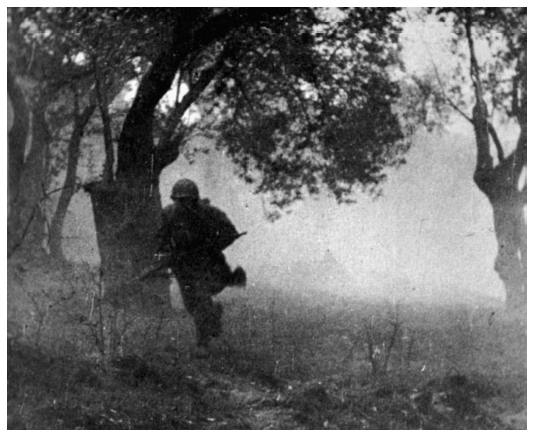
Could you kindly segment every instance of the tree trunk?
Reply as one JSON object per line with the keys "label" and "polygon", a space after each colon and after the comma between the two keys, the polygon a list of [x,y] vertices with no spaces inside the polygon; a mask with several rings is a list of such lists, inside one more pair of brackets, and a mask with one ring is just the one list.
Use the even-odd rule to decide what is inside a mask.
{"label": "tree trunk", "polygon": [[151,303],[158,302],[163,303],[170,307],[169,285],[168,280],[152,280],[144,282],[136,281],[135,277],[145,268],[151,264],[156,250],[155,234],[158,228],[162,206],[159,191],[159,179],[160,171],[154,167],[157,158],[153,135],[154,111],[160,99],[171,86],[180,62],[172,53],[163,53],[141,81],[135,98],[125,120],[119,140],[117,172],[115,178],[105,177],[103,181],[89,184],[85,188],[91,198],[101,262],[102,275],[105,285],[107,298],[115,307],[126,307],[138,304],[146,309],[152,307]]}
{"label": "tree trunk", "polygon": [[492,202],[493,211],[496,236],[498,244],[498,254],[495,263],[495,269],[499,275],[505,286],[507,303],[512,307],[518,307],[526,303],[526,283],[527,279],[526,260],[526,235],[527,229],[524,211],[524,205],[517,198],[517,192],[513,193],[509,192],[509,199]]}
{"label": "tree trunk", "polygon": [[37,104],[31,113],[31,146],[23,166],[18,185],[17,197],[12,202],[8,226],[8,257],[12,256],[15,251],[23,247],[40,250],[44,241],[45,231],[45,215],[41,203],[47,197],[45,192],[47,171],[45,163],[45,156],[48,144],[50,140],[50,135],[44,114],[46,105]]}
{"label": "tree trunk", "polygon": [[516,308],[526,304],[527,278],[527,226],[525,213],[526,201],[526,192],[519,188],[519,176],[509,169],[514,163],[514,153],[494,168],[485,170],[479,169],[475,170],[474,180],[478,187],[487,197],[491,204],[493,211],[495,233],[498,245],[498,252],[495,263],[495,269],[504,284],[506,292],[506,300],[509,307]]}
{"label": "tree trunk", "polygon": [[11,103],[13,114],[13,123],[8,133],[8,244],[8,254],[11,253],[18,241],[22,232],[21,224],[18,216],[20,212],[17,206],[19,197],[19,191],[25,163],[25,151],[28,140],[30,125],[29,113],[23,93],[14,76],[8,67],[7,76],[7,86],[8,96]]}
{"label": "tree trunk", "polygon": [[13,116],[13,123],[8,135],[8,191],[12,200],[16,201],[20,184],[24,164],[25,152],[29,131],[29,116],[27,107],[23,93],[14,76],[8,68],[7,77],[7,85],[8,95],[12,106]]}
{"label": "tree trunk", "polygon": [[105,158],[103,176],[103,180],[107,183],[111,183],[113,180],[114,158],[114,151],[111,126],[111,118],[109,112],[109,105],[107,95],[107,90],[104,89],[103,81],[97,57],[95,56],[93,59],[96,95],[101,115],[105,149]]}
{"label": "tree trunk", "polygon": [[147,188],[142,179],[133,178],[128,181],[113,184],[95,183],[89,184],[85,188],[91,197],[99,250],[101,259],[101,269],[106,291],[106,298],[114,307],[137,307],[149,309],[163,305],[170,306],[168,279],[153,279],[141,282],[136,279],[140,272],[153,262],[153,256],[157,248],[155,234],[158,228],[161,209],[161,202],[157,184]]}
{"label": "tree trunk", "polygon": [[[475,105],[473,109],[472,122],[474,128],[477,151],[477,162],[473,180],[478,187],[487,197],[493,208],[495,233],[498,245],[498,252],[495,264],[495,269],[505,286],[507,307],[526,309],[527,283],[527,231],[525,209],[527,203],[526,182],[522,187],[522,173],[526,171],[527,159],[527,112],[526,73],[526,45],[523,55],[518,58],[513,91],[513,114],[519,123],[520,133],[515,150],[508,157],[504,157],[504,151],[496,130],[489,121],[489,113],[485,102],[479,66],[475,53],[474,40],[471,31],[472,24],[470,10],[466,9],[466,20],[465,25],[470,54],[471,73],[475,94]],[[495,146],[497,161],[496,165],[491,154],[491,140]]]}
{"label": "tree trunk", "polygon": [[76,177],[80,152],[80,148],[83,132],[97,105],[90,103],[80,115],[78,108],[77,96],[75,96],[75,103],[74,126],[68,146],[67,157],[67,165],[66,176],[56,209],[50,225],[49,243],[51,255],[55,258],[61,260],[63,259],[62,242],[62,234],[63,226],[70,202],[76,191]]}
{"label": "tree trunk", "polygon": [[142,80],[133,103],[126,117],[118,144],[118,159],[117,172],[114,178],[109,175],[100,182],[92,183],[85,187],[91,198],[101,262],[102,275],[106,290],[106,298],[116,307],[137,306],[148,309],[161,302],[170,308],[169,280],[153,280],[141,282],[134,279],[141,271],[152,263],[156,248],[155,234],[158,228],[162,206],[159,191],[159,180],[160,170],[155,168],[157,155],[153,135],[154,110],[160,99],[170,87],[178,66],[177,61],[171,62],[172,56],[167,63],[159,58]]}

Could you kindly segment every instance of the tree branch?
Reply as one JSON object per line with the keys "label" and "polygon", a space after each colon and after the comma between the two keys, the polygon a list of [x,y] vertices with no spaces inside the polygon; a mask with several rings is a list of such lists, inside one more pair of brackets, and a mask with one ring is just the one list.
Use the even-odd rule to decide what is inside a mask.
{"label": "tree branch", "polygon": [[[223,67],[226,56],[225,52],[223,52],[212,66],[202,71],[198,80],[192,84],[190,84],[190,89],[180,102],[177,101],[176,105],[168,119],[166,128],[164,133],[158,144],[158,149],[163,149],[171,139],[182,117],[190,106],[195,102],[221,69]],[[179,94],[180,90],[178,88],[177,93]]]}
{"label": "tree branch", "polygon": [[61,244],[62,230],[69,204],[76,191],[76,176],[81,145],[84,130],[87,124],[90,120],[96,108],[96,104],[91,97],[90,102],[80,114],[79,101],[77,90],[73,88],[74,100],[74,124],[70,140],[68,146],[67,170],[64,185],[63,185],[57,207],[50,226],[50,247],[52,254],[58,258],[62,256]]}
{"label": "tree branch", "polygon": [[445,91],[444,86],[439,75],[437,68],[433,60],[432,60],[434,71],[435,69],[436,76],[441,89],[442,94],[445,99],[452,108],[464,118],[472,124],[473,124],[473,119],[468,116],[464,111],[462,111],[460,107],[453,102],[451,98],[447,95]]}
{"label": "tree branch", "polygon": [[473,124],[473,120],[455,104],[452,100],[447,94],[436,64],[432,55],[432,53],[428,46],[426,38],[422,38],[424,43],[428,53],[429,53],[434,72],[442,93],[442,95],[450,106],[458,113],[464,118],[472,124]]}
{"label": "tree branch", "polygon": [[496,147],[497,151],[497,155],[499,163],[503,162],[505,158],[504,157],[504,151],[501,143],[497,133],[492,123],[487,123],[488,127],[489,133],[491,136]]}
{"label": "tree branch", "polygon": [[491,170],[493,167],[493,160],[491,156],[490,149],[488,113],[487,106],[484,100],[483,95],[478,63],[475,52],[473,36],[471,30],[472,23],[469,8],[466,13],[466,21],[465,23],[466,33],[470,54],[470,71],[473,84],[475,91],[476,101],[473,110],[473,123],[477,148],[477,171],[484,170]]}
{"label": "tree branch", "polygon": [[256,25],[273,17],[286,15],[292,11],[288,8],[230,8],[221,13],[211,16],[204,20],[202,24],[196,27],[186,26],[177,18],[173,38],[169,45],[155,61],[140,83],[137,94],[125,120],[119,143],[119,151],[117,175],[143,169],[151,160],[150,156],[154,151],[152,132],[152,127],[155,109],[159,101],[172,85],[176,72],[189,56],[217,41],[225,38],[233,31],[244,25]]}
{"label": "tree branch", "polygon": [[31,214],[24,228],[21,236],[19,240],[9,249],[8,250],[7,258],[9,259],[18,249],[23,243],[29,231],[31,223],[32,223],[35,217],[37,210],[38,207],[40,207],[38,203],[36,203],[33,207]]}
{"label": "tree branch", "polygon": [[7,69],[7,93],[13,109],[13,124],[8,133],[8,187],[10,203],[15,201],[18,196],[20,182],[24,166],[26,142],[28,138],[30,122],[28,110],[23,93],[16,81],[16,79],[10,68]]}
{"label": "tree branch", "polygon": [[168,139],[164,145],[158,147],[156,151],[155,156],[154,170],[157,175],[166,167],[178,159],[180,152],[180,147],[185,137],[185,130],[181,130],[173,137]]}
{"label": "tree branch", "polygon": [[104,88],[100,67],[96,54],[93,58],[94,73],[97,99],[103,125],[105,156],[103,179],[104,183],[110,183],[113,181],[114,153],[113,141],[111,127],[111,119],[109,113],[109,105],[107,96],[107,92]]}
{"label": "tree branch", "polygon": [[[199,79],[191,85],[188,93],[183,97],[181,101],[177,100],[176,105],[167,121],[167,126],[159,142],[155,152],[155,171],[159,172],[178,158],[180,152],[179,149],[185,135],[183,130],[176,135],[174,135],[177,128],[183,116],[187,110],[200,96],[217,74],[223,70],[225,61],[228,57],[229,52],[226,48],[220,55],[216,62],[210,67],[203,70],[200,75]],[[180,90],[178,88],[177,96]]]}

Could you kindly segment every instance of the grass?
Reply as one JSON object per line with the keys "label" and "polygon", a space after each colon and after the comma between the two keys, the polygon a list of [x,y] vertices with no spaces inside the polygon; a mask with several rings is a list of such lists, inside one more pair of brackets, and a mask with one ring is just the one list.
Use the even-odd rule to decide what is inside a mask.
{"label": "grass", "polygon": [[[471,306],[372,302],[324,294],[284,294],[283,290],[252,288],[245,291],[230,289],[222,294],[225,334],[210,345],[210,355],[203,359],[195,358],[192,323],[184,312],[165,308],[146,314],[122,311],[114,315],[118,341],[113,356],[101,354],[94,324],[89,323],[94,285],[89,267],[51,272],[37,267],[23,273],[11,268],[8,302],[12,335],[8,343],[8,429],[508,429],[515,426],[505,419],[526,409],[526,317],[493,308],[480,308],[474,312]],[[105,344],[109,351],[109,331],[104,330]],[[106,320],[111,320],[112,310],[104,308]]]}

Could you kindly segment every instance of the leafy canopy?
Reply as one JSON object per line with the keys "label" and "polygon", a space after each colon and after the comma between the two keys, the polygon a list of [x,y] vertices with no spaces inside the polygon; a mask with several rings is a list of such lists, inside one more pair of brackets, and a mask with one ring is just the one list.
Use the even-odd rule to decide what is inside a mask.
{"label": "leafy canopy", "polygon": [[408,146],[395,111],[400,95],[399,85],[391,79],[391,71],[397,64],[397,38],[399,28],[391,9],[355,8],[343,10],[295,10],[276,30],[265,28],[258,30],[244,29],[235,34],[224,48],[232,53],[219,80],[204,95],[200,103],[203,113],[200,127],[218,132],[218,142],[239,166],[241,176],[248,182],[256,184],[257,191],[272,194],[272,204],[283,207],[307,194],[315,195],[324,187],[341,202],[352,201],[355,185],[375,194],[379,183],[385,178],[384,167],[399,165]]}
{"label": "leafy canopy", "polygon": [[[359,187],[373,194],[385,176],[385,168],[403,163],[402,155],[409,146],[396,112],[401,96],[399,84],[394,81],[391,72],[397,65],[397,39],[400,23],[394,8],[290,8],[275,11],[268,8],[259,10],[262,19],[248,24],[249,8],[25,8],[24,13],[26,38],[30,37],[39,54],[54,58],[54,70],[47,61],[40,65],[42,81],[59,83],[86,79],[92,85],[96,66],[110,83],[125,83],[135,76],[142,76],[159,61],[161,56],[175,56],[164,51],[182,34],[183,40],[216,18],[222,17],[237,24],[232,30],[190,50],[181,50],[176,75],[191,93],[176,103],[178,116],[182,116],[186,107],[194,106],[200,116],[194,128],[203,135],[214,135],[220,148],[224,148],[238,166],[240,175],[260,192],[272,194],[272,204],[282,208],[308,194],[314,195],[324,188],[342,202],[353,200],[354,188]],[[184,123],[173,123],[173,110],[160,104],[160,114],[146,114],[154,119],[154,136],[165,137],[184,131]]]}

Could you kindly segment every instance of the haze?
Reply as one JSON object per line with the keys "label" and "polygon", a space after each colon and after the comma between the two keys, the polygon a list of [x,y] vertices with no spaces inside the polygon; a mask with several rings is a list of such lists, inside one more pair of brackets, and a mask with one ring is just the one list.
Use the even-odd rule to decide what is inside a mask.
{"label": "haze", "polygon": [[[393,299],[457,299],[475,301],[480,299],[504,300],[503,286],[493,268],[496,252],[491,209],[488,202],[472,182],[472,175],[475,163],[475,148],[469,125],[457,125],[455,131],[442,135],[418,134],[407,157],[408,164],[397,171],[391,171],[388,180],[383,186],[383,196],[374,201],[362,194],[355,205],[337,205],[333,199],[323,195],[318,201],[310,199],[294,205],[291,213],[272,223],[265,218],[261,196],[252,194],[253,189],[236,176],[231,162],[221,153],[199,154],[192,166],[182,157],[162,173],[160,189],[164,206],[170,202],[170,189],[176,180],[185,176],[198,182],[202,197],[207,197],[226,212],[239,230],[249,232],[226,251],[230,264],[240,264],[248,271],[250,286],[275,288],[288,293],[305,293],[313,290],[331,294],[346,294]],[[69,258],[93,263],[99,261],[90,202],[86,194],[80,193],[73,199],[65,230],[65,251]]]}

